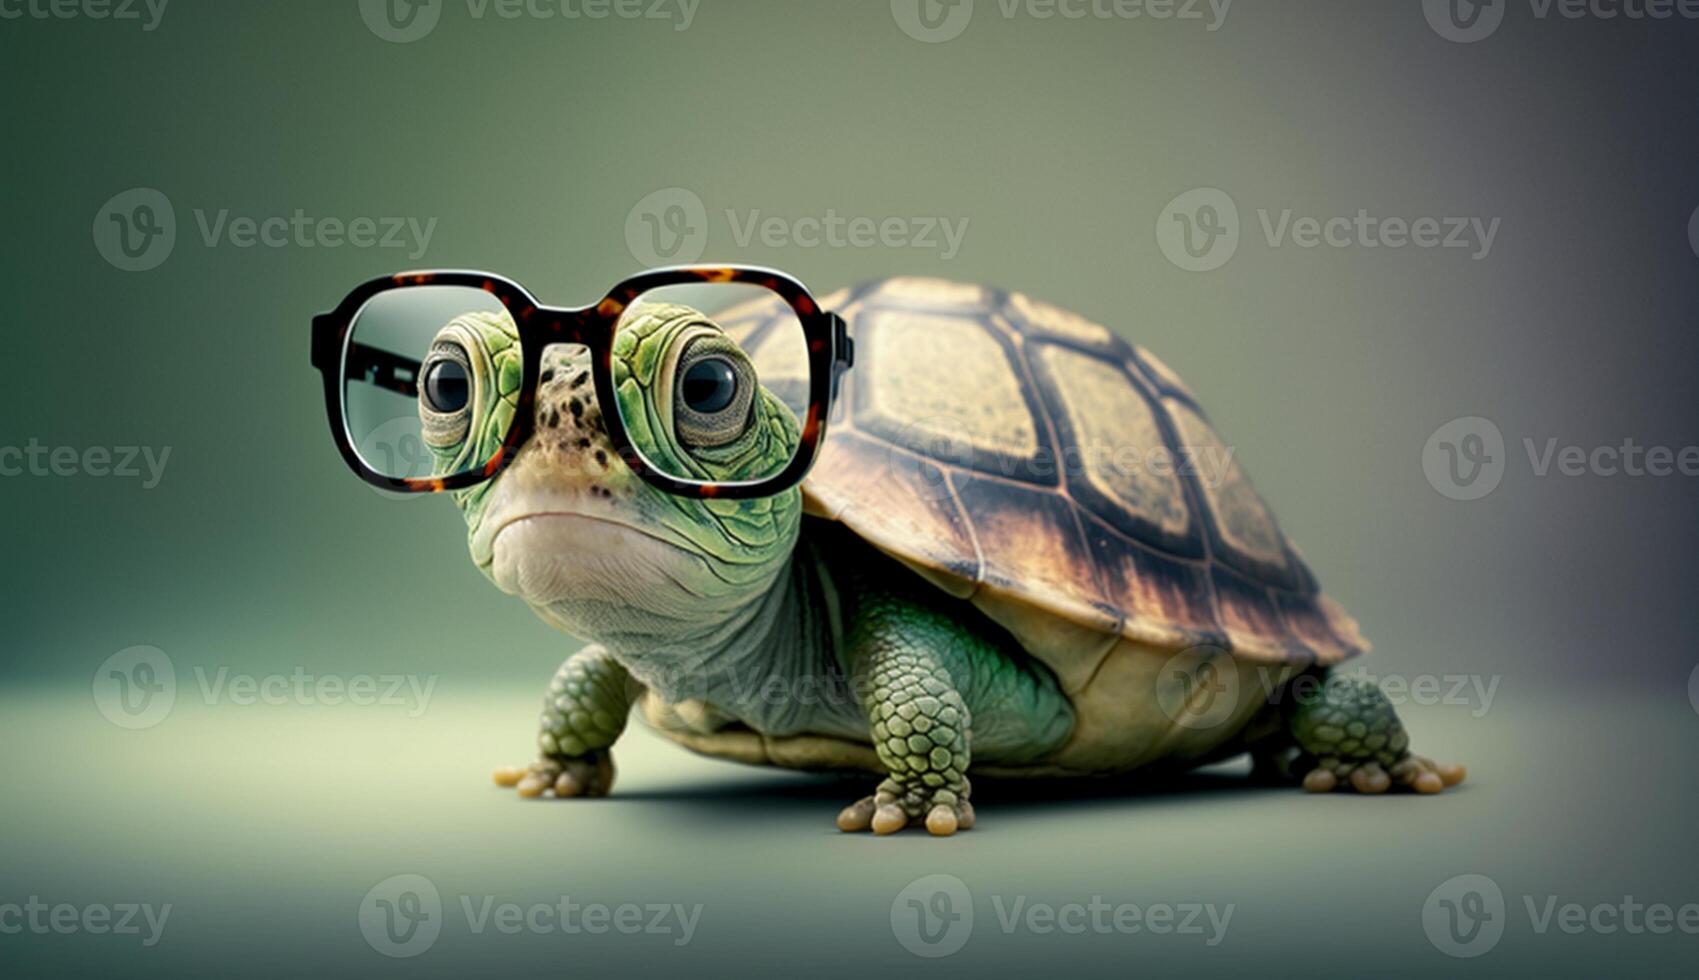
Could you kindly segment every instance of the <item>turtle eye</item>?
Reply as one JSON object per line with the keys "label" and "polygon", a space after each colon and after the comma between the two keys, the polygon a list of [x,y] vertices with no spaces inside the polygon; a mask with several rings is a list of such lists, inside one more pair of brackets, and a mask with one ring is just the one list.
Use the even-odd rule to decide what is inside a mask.
{"label": "turtle eye", "polygon": [[722,411],[734,401],[738,388],[737,374],[729,362],[723,357],[709,357],[698,360],[688,368],[681,381],[680,392],[683,404],[692,411],[703,414],[714,414]]}
{"label": "turtle eye", "polygon": [[423,396],[434,411],[449,414],[461,411],[470,400],[470,379],[464,365],[458,361],[444,358],[431,363],[425,370],[422,388]]}
{"label": "turtle eye", "polygon": [[423,425],[422,436],[427,444],[438,448],[456,445],[464,440],[469,429],[473,388],[473,374],[467,352],[458,343],[439,341],[430,349],[419,374],[419,414]]}
{"label": "turtle eye", "polygon": [[677,435],[686,446],[708,447],[724,445],[741,436],[746,429],[757,383],[752,366],[735,344],[723,337],[702,337],[691,342],[681,354],[677,368],[674,418]]}

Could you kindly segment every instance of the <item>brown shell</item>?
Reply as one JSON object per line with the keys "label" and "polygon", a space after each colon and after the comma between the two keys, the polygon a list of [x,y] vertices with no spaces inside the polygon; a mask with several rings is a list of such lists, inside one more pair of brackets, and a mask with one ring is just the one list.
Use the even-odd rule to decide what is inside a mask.
{"label": "brown shell", "polygon": [[[1087,681],[1123,640],[1159,650],[1218,646],[1244,661],[1295,664],[1336,662],[1367,649],[1354,621],[1327,598],[1181,380],[1154,356],[1086,318],[1015,293],[933,279],[897,278],[845,291],[822,300],[847,320],[856,345],[856,367],[845,376],[821,457],[804,485],[807,512],[841,522],[954,595],[971,600],[1066,677]],[[724,324],[759,360],[766,316]]]}

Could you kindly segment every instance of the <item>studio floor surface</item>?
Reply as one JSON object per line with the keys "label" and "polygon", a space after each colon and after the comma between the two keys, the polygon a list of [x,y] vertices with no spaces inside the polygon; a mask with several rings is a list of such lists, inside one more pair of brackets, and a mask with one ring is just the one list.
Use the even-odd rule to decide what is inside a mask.
{"label": "studio floor surface", "polygon": [[[1034,787],[981,787],[978,828],[947,840],[909,832],[887,840],[836,833],[832,818],[866,783],[755,769],[695,757],[635,726],[619,747],[616,795],[606,800],[523,802],[490,783],[492,766],[524,761],[538,696],[520,688],[442,695],[414,717],[410,707],[242,706],[183,697],[160,725],[132,732],[108,723],[87,694],[12,689],[1,696],[0,952],[26,976],[86,974],[141,976],[618,975],[863,977],[913,971],[956,976],[1302,975],[1306,977],[1531,973],[1552,976],[1690,974],[1699,963],[1699,909],[1699,885],[1690,876],[1699,774],[1642,762],[1635,745],[1699,742],[1699,719],[1684,697],[1502,698],[1487,711],[1449,704],[1404,711],[1425,754],[1468,762],[1471,781],[1441,798],[1318,797],[1249,785],[1233,764],[1164,785],[1108,785],[1040,799]],[[145,906],[158,921],[114,935],[87,908]]]}

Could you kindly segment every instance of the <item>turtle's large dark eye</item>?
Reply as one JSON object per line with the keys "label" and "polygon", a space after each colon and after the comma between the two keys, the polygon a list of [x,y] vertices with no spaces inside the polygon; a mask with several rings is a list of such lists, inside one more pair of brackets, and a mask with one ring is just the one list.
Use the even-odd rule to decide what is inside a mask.
{"label": "turtle's large dark eye", "polygon": [[689,343],[679,358],[674,393],[674,419],[676,432],[685,445],[697,447],[715,447],[731,443],[744,433],[751,415],[751,406],[758,386],[753,367],[738,347],[726,337],[699,337]]}
{"label": "turtle's large dark eye", "polygon": [[423,397],[431,409],[442,414],[454,414],[464,409],[470,400],[470,380],[465,365],[456,360],[445,358],[431,362],[425,369],[421,387]]}
{"label": "turtle's large dark eye", "polygon": [[696,361],[684,373],[680,386],[683,403],[692,411],[706,415],[717,414],[732,404],[738,393],[738,376],[732,365],[723,357],[708,357]]}
{"label": "turtle's large dark eye", "polygon": [[473,372],[466,348],[451,340],[440,340],[433,345],[425,359],[418,379],[419,397],[419,414],[422,425],[422,437],[428,445],[438,448],[456,446],[466,438],[472,419]]}

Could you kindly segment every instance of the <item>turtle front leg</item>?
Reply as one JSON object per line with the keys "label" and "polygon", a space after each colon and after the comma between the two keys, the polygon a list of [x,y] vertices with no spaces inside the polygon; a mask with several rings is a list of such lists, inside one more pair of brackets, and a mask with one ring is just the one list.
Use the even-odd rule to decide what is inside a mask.
{"label": "turtle front leg", "polygon": [[510,767],[497,770],[494,777],[498,786],[515,787],[522,798],[538,798],[551,791],[556,798],[606,796],[612,788],[615,772],[609,750],[624,728],[639,687],[629,674],[602,646],[592,644],[567,659],[557,671],[545,696],[538,741],[541,758],[527,768]]}
{"label": "turtle front leg", "polygon": [[1280,763],[1289,778],[1300,778],[1306,792],[1327,792],[1346,786],[1361,794],[1379,794],[1397,786],[1432,795],[1464,781],[1466,770],[1461,764],[1441,765],[1409,752],[1409,739],[1393,707],[1379,687],[1367,679],[1332,674],[1317,689],[1296,691],[1286,725],[1299,750],[1297,757]]}
{"label": "turtle front leg", "polygon": [[870,829],[882,836],[922,824],[934,836],[948,836],[975,825],[967,772],[976,753],[982,761],[1020,763],[1043,757],[1067,740],[1075,721],[1072,707],[1049,672],[1026,657],[1008,637],[964,603],[940,598],[926,585],[905,589],[906,573],[897,572],[898,581],[853,598],[842,659],[869,724],[872,745],[888,776],[873,793],[841,811],[837,826],[848,833]]}
{"label": "turtle front leg", "polygon": [[942,837],[973,826],[976,817],[969,799],[970,788],[966,775],[970,760],[971,712],[941,658],[927,647],[924,636],[906,635],[894,623],[864,631],[851,648],[852,671],[871,730],[873,746],[888,775],[873,794],[842,810],[836,824],[847,833],[871,828],[876,834],[888,835],[922,819],[930,833]]}

